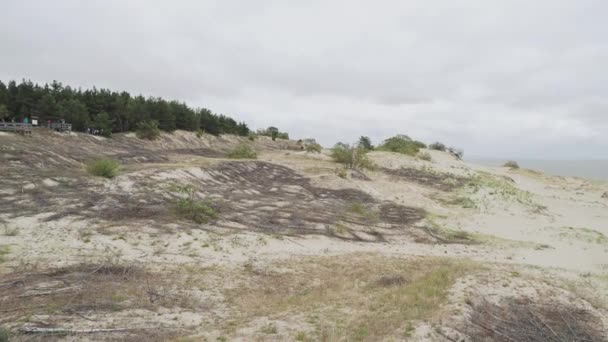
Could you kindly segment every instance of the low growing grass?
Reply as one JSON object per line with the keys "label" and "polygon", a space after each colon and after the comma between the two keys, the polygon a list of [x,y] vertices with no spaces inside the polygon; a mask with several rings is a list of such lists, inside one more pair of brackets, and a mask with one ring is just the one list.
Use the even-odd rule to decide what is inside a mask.
{"label": "low growing grass", "polygon": [[0,246],[0,263],[7,261],[7,257],[6,257],[10,252],[10,247],[8,246]]}
{"label": "low growing grass", "polygon": [[[282,314],[315,317],[311,322],[317,331],[311,332],[310,340],[384,340],[394,336],[396,331],[405,331],[409,321],[432,319],[446,301],[450,290],[457,278],[474,269],[473,265],[457,261],[439,258],[414,259],[410,260],[395,259],[373,255],[350,255],[334,257],[318,257],[275,266],[281,269],[290,269],[294,272],[265,272],[232,289],[226,289],[226,298],[239,307],[244,321],[250,320],[256,317]],[[385,279],[399,279],[399,281],[382,281]]]}
{"label": "low growing grass", "polygon": [[256,159],[257,157],[257,153],[250,146],[245,144],[241,144],[231,151],[225,155],[229,158],[234,159]]}
{"label": "low growing grass", "polygon": [[109,179],[114,177],[118,174],[119,164],[118,162],[112,159],[108,158],[102,158],[96,160],[90,161],[86,166],[86,171],[92,175],[107,178]]}
{"label": "low growing grass", "polygon": [[575,239],[589,243],[598,244],[608,244],[608,237],[602,233],[598,231],[588,228],[567,227],[563,227],[558,235],[562,238],[569,239]]}

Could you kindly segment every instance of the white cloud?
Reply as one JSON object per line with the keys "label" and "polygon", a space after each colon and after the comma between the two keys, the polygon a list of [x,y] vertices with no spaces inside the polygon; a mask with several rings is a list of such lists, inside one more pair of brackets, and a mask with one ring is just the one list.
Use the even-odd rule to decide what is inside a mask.
{"label": "white cloud", "polygon": [[583,0],[495,1],[488,0],[442,1],[239,1],[74,1],[10,1],[0,14],[0,80],[28,78],[42,82],[56,79],[69,84],[106,87],[187,101],[192,106],[202,106],[243,119],[255,127],[276,125],[298,137],[315,136],[327,146],[337,141],[353,141],[362,133],[378,140],[400,132],[428,141],[441,140],[464,148],[467,154],[536,157],[608,157],[608,102],[605,98],[608,69],[604,64],[608,56],[608,24],[604,19],[608,4],[602,1]]}

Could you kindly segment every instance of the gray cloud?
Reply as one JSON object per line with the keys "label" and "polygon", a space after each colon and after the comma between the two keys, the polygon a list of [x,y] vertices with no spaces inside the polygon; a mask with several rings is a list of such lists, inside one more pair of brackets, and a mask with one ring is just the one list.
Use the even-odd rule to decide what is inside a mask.
{"label": "gray cloud", "polygon": [[182,100],[235,116],[257,127],[276,125],[298,137],[316,137],[327,146],[339,141],[352,141],[364,133],[377,140],[402,132],[426,141],[441,140],[464,148],[468,155],[540,157],[608,158],[608,122],[606,92],[608,45],[608,24],[603,17],[608,9],[606,1],[579,0],[497,1],[486,0],[440,1],[247,1],[3,1],[0,17],[0,79],[30,79],[43,82],[55,79],[78,86],[99,86]]}

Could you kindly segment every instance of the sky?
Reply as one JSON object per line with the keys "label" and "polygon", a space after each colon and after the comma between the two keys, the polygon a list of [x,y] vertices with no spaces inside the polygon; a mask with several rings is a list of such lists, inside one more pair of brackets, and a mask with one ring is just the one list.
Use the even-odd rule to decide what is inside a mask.
{"label": "sky", "polygon": [[95,86],[184,101],[192,107],[205,107],[246,122],[253,128],[276,126],[294,138],[315,138],[326,147],[339,141],[354,142],[363,134],[372,138],[374,144],[399,133],[427,142],[439,141],[465,150],[465,157],[509,157],[552,159],[608,159],[608,1],[574,0],[408,0],[343,1],[333,0],[188,1],[0,0],[0,80],[29,79],[35,82],[59,81],[67,85],[87,87]]}

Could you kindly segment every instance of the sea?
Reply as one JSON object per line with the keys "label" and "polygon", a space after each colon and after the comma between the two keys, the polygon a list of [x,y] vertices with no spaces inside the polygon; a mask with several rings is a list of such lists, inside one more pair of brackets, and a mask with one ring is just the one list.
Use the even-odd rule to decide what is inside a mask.
{"label": "sea", "polygon": [[[534,170],[553,175],[562,176],[572,176],[590,179],[603,180],[608,180],[608,159],[598,160],[551,160],[529,159],[512,159],[518,162],[520,167]],[[506,159],[498,159],[476,158],[466,159],[467,162],[479,164],[487,166],[502,166],[506,161]]]}

